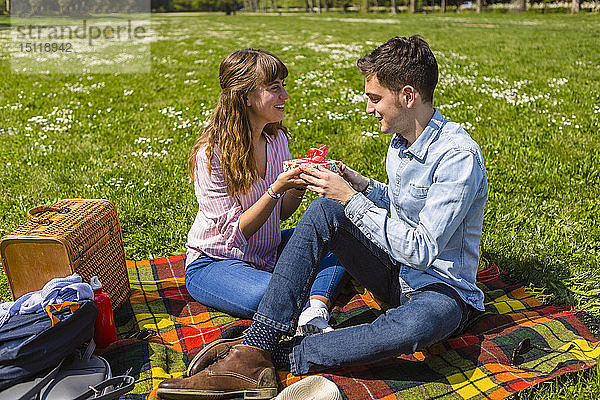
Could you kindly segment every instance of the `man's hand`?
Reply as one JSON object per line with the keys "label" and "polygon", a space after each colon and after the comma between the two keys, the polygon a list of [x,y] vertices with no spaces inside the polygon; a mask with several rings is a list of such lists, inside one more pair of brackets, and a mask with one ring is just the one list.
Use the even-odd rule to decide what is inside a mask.
{"label": "man's hand", "polygon": [[359,192],[363,192],[367,187],[369,183],[369,179],[363,176],[346,165],[342,163],[341,169],[343,178],[351,185],[353,189]]}
{"label": "man's hand", "polygon": [[357,191],[351,187],[348,181],[338,174],[319,166],[318,164],[314,166],[302,164],[300,167],[302,171],[299,177],[308,183],[307,188],[315,193],[320,197],[328,198],[337,201],[343,205],[345,205],[353,195],[357,193]]}

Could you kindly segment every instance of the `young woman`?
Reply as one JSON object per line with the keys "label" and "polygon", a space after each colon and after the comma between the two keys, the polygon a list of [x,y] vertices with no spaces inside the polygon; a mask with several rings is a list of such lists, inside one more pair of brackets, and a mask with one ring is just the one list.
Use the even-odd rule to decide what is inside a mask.
{"label": "young woman", "polygon": [[[279,222],[291,216],[300,203],[306,188],[306,182],[299,178],[300,169],[283,172],[283,161],[291,159],[287,139],[287,131],[281,122],[288,97],[284,82],[288,72],[286,66],[274,55],[266,51],[251,49],[243,49],[231,53],[221,62],[219,75],[222,92],[210,121],[193,147],[189,160],[189,175],[193,181],[199,209],[188,236],[185,283],[189,293],[200,303],[240,317],[252,318],[267,287],[278,256],[293,233],[293,229],[280,232]],[[328,309],[344,277],[344,270],[331,252],[323,261],[312,289],[309,303],[299,318],[299,333],[312,333],[330,330]]]}

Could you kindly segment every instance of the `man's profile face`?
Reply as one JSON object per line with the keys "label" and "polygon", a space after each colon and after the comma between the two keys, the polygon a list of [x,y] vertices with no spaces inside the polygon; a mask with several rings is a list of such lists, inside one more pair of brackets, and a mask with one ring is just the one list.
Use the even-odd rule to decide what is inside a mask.
{"label": "man's profile face", "polygon": [[376,76],[371,76],[365,80],[365,93],[368,98],[366,110],[367,114],[372,114],[379,120],[381,133],[403,133],[403,128],[407,120],[407,110],[402,107],[400,100],[400,96],[380,84]]}

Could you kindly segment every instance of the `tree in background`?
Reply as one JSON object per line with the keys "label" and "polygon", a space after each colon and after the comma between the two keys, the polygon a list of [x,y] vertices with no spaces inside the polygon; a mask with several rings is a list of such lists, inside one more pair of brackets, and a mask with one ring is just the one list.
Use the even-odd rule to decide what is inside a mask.
{"label": "tree in background", "polygon": [[513,3],[513,11],[516,12],[521,12],[526,11],[526,4],[525,0],[513,0],[512,5]]}
{"label": "tree in background", "polygon": [[[514,12],[522,12],[530,9],[530,5],[541,4],[536,6],[544,12],[543,4],[550,5],[564,0],[403,0],[399,2],[395,0],[150,0],[151,10],[160,12],[183,11],[222,11],[229,15],[243,8],[248,11],[257,12],[277,11],[294,9],[309,12],[318,12],[335,10],[345,12],[351,7],[361,13],[366,13],[385,7],[392,14],[396,14],[399,7],[412,13],[423,11],[438,10],[445,13],[449,7],[457,11],[468,8],[480,13],[488,4],[504,4]],[[0,14],[8,13],[14,16],[30,16],[34,14],[76,14],[80,8],[82,13],[130,12],[142,12],[147,11],[147,0],[20,0],[15,3],[10,0],[0,0]],[[571,13],[580,13],[582,8],[582,0],[570,0],[570,9]],[[467,7],[465,1],[472,1],[473,6]]]}

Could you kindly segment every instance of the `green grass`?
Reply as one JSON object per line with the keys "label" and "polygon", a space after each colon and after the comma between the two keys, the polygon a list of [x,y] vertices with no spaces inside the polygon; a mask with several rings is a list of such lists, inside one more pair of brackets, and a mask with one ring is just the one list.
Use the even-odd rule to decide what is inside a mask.
{"label": "green grass", "polygon": [[[552,300],[596,312],[600,310],[598,255],[600,251],[600,138],[598,134],[600,122],[600,17],[596,15],[513,15],[491,14],[368,16],[347,15],[233,16],[200,14],[187,16],[157,16],[151,19],[160,39],[152,44],[153,68],[150,74],[27,75],[11,72],[6,51],[0,57],[0,236],[9,233],[22,221],[28,208],[70,197],[107,198],[116,204],[123,229],[126,254],[130,259],[145,259],[183,253],[187,232],[198,208],[186,174],[188,152],[218,95],[217,65],[226,54],[241,47],[257,47],[276,52],[289,67],[288,89],[291,97],[284,120],[293,137],[290,143],[292,155],[301,156],[307,148],[327,143],[332,158],[343,160],[359,171],[385,182],[384,156],[390,137],[367,134],[378,131],[376,121],[364,115],[363,79],[354,66],[356,59],[392,36],[422,34],[437,55],[441,76],[434,102],[447,117],[464,124],[483,150],[489,178],[490,192],[485,215],[482,255],[527,284],[545,288]],[[600,398],[600,374],[596,370],[572,375],[515,395],[517,399]],[[10,299],[4,275],[0,276],[0,296],[3,301]],[[284,226],[293,226],[306,206],[306,202]],[[0,49],[6,49],[6,39],[2,39]]]}

